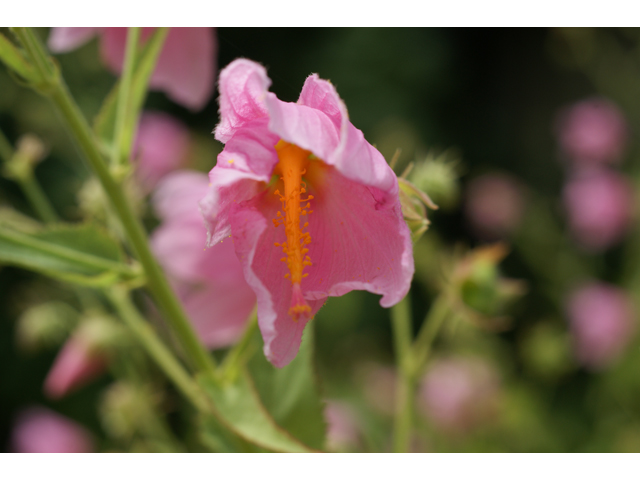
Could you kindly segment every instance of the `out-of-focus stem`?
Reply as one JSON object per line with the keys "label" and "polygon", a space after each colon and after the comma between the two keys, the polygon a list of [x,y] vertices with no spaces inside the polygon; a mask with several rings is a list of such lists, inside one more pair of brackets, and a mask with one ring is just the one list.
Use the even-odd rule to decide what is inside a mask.
{"label": "out-of-focus stem", "polygon": [[228,352],[221,366],[223,374],[234,368],[237,364],[239,360],[245,353],[250,343],[254,333],[258,325],[257,320],[257,306],[251,314],[243,335],[239,342]]}
{"label": "out-of-focus stem", "polygon": [[111,162],[112,166],[128,162],[129,152],[123,140],[126,127],[126,120],[128,112],[131,108],[130,104],[131,90],[137,47],[140,36],[140,29],[137,27],[132,27],[128,29],[124,62],[118,94],[114,135],[114,141],[111,152]]}
{"label": "out-of-focus stem", "polygon": [[416,340],[413,346],[413,359],[414,377],[420,375],[428,359],[434,341],[450,311],[449,303],[444,293],[441,293],[433,302],[417,336]]}
{"label": "out-of-focus stem", "polygon": [[133,212],[122,190],[111,175],[97,145],[91,129],[68,91],[64,82],[58,74],[47,69],[51,64],[38,40],[29,28],[16,28],[14,30],[36,65],[45,85],[44,92],[49,95],[63,117],[86,159],[96,173],[122,224],[133,249],[145,271],[149,287],[156,301],[166,315],[174,331],[181,342],[185,353],[197,369],[214,373],[216,368],[213,359],[199,340],[184,311],[152,253],[143,227]]}
{"label": "out-of-focus stem", "polygon": [[206,398],[180,363],[158,337],[155,332],[139,313],[129,297],[129,293],[124,289],[115,287],[105,292],[107,296],[120,316],[138,339],[153,360],[188,400],[199,410],[205,412],[209,410]]}
{"label": "out-of-focus stem", "polygon": [[408,451],[410,442],[413,417],[413,403],[414,384],[411,365],[411,319],[410,298],[408,293],[404,299],[393,307],[391,311],[393,333],[397,367],[398,371],[396,390],[396,409],[394,423],[393,450],[398,453]]}

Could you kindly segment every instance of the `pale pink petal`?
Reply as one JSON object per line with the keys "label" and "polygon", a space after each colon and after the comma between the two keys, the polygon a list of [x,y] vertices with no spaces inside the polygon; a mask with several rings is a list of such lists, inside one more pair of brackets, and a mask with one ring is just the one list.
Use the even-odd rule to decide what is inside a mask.
{"label": "pale pink petal", "polygon": [[94,447],[92,438],[88,431],[75,422],[48,409],[41,407],[31,407],[18,414],[13,429],[11,442],[13,451],[17,453],[84,453],[93,451]]}
{"label": "pale pink petal", "polygon": [[244,59],[236,59],[221,71],[219,78],[220,102],[220,109],[221,121],[215,129],[215,138],[225,144],[233,136],[236,131],[247,123],[260,118],[264,118],[268,115],[265,103],[266,94],[271,82],[266,73],[264,67],[257,63]]}
{"label": "pale pink petal", "polygon": [[[282,242],[286,239],[283,228],[274,228],[271,219],[275,217],[279,202],[265,200],[266,191],[257,197],[236,206],[232,210],[230,218],[236,252],[242,264],[246,280],[257,294],[259,326],[264,340],[264,354],[276,367],[283,367],[293,359],[299,350],[303,331],[307,321],[294,321],[288,312],[291,305],[292,289],[291,282],[284,278],[287,271],[285,263],[280,261],[283,252],[278,248],[274,248],[274,242]],[[308,302],[311,309],[311,316],[315,315],[324,302],[323,298],[322,300]]]}
{"label": "pale pink petal", "polygon": [[82,335],[73,335],[66,343],[56,358],[53,366],[49,372],[45,381],[44,388],[45,393],[51,398],[60,398],[86,384],[104,372],[106,368],[105,358],[101,355],[91,351],[91,346],[83,339]]}
{"label": "pale pink petal", "polygon": [[51,29],[48,41],[48,46],[51,51],[55,53],[64,53],[75,49],[81,46],[90,40],[94,36],[103,29],[99,27],[55,27]]}
{"label": "pale pink petal", "polygon": [[201,220],[198,208],[198,202],[209,191],[209,181],[207,175],[200,172],[185,170],[180,170],[169,174],[158,183],[152,198],[153,205],[157,215],[164,221],[170,221],[176,219],[182,219],[188,216],[197,220]]}
{"label": "pale pink petal", "polygon": [[145,112],[141,117],[134,146],[134,156],[137,161],[136,168],[136,176],[146,190],[152,189],[161,178],[170,172],[180,167],[184,162],[188,153],[190,139],[188,130],[185,125],[169,115],[158,112]]}
{"label": "pale pink petal", "polygon": [[122,72],[127,34],[127,28],[121,27],[110,27],[104,29],[100,45],[100,52],[103,61],[112,72],[118,74]]}
{"label": "pale pink petal", "polygon": [[324,180],[315,190],[309,184],[309,191],[315,196],[310,205],[313,211],[307,218],[309,224],[308,231],[311,235],[308,254],[313,265],[304,269],[310,275],[302,281],[302,290],[306,299],[320,299],[329,296],[340,296],[352,290],[366,290],[383,296],[379,302],[384,308],[399,302],[408,292],[414,269],[412,244],[409,231],[403,218],[398,197],[394,203],[380,204],[377,199],[382,193],[373,188],[349,180],[334,169],[327,169]]}
{"label": "pale pink petal", "polygon": [[[186,311],[200,338],[206,346],[213,349],[227,346],[235,343],[244,331],[248,319],[256,303],[256,297],[254,292],[246,283],[242,277],[242,271],[232,248],[228,255],[235,263],[235,269],[240,275],[240,279],[223,278],[216,282],[209,283],[184,295],[183,302]],[[224,276],[225,269],[218,265],[220,276]],[[228,244],[232,246],[229,240]]]}
{"label": "pale pink petal", "polygon": [[285,140],[312,152],[326,163],[335,167],[346,177],[363,184],[375,187],[388,194],[383,196],[382,202],[391,201],[397,196],[398,189],[397,178],[381,154],[366,141],[362,132],[350,123],[346,109],[332,84],[313,75],[308,77],[298,104],[287,103],[279,100],[272,94],[268,94],[267,102],[270,118],[269,128]]}
{"label": "pale pink petal", "polygon": [[219,155],[217,165],[209,174],[210,188],[207,194],[200,203],[201,210],[206,222],[209,233],[208,245],[212,245],[230,236],[229,210],[231,206],[255,196],[270,181],[272,172],[279,159],[273,147],[279,139],[267,129],[266,119],[252,121],[247,125],[251,127],[237,132],[227,144],[224,151]]}
{"label": "pale pink petal", "polygon": [[165,92],[170,99],[195,111],[202,109],[211,97],[215,84],[214,80],[216,71],[217,44],[214,31],[210,28],[171,28],[166,39],[165,43],[150,81],[151,87]]}

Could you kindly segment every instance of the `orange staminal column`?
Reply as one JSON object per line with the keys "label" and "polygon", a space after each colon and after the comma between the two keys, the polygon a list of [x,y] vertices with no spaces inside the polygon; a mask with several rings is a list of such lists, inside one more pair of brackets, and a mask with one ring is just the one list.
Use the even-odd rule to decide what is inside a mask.
{"label": "orange staminal column", "polygon": [[273,221],[276,227],[285,224],[286,242],[274,244],[278,247],[281,247],[286,256],[280,260],[286,261],[289,272],[284,276],[292,282],[292,300],[289,314],[295,322],[310,315],[311,309],[303,297],[300,285],[303,278],[307,276],[303,271],[306,266],[312,265],[306,246],[311,242],[310,234],[303,230],[309,225],[306,221],[301,227],[301,217],[310,214],[310,202],[313,198],[312,194],[303,199],[301,196],[307,192],[302,177],[305,173],[309,163],[310,152],[292,144],[280,140],[275,147],[279,160],[274,173],[279,174],[284,186],[284,195],[278,189],[274,192],[281,200],[283,212],[278,212],[277,217]]}

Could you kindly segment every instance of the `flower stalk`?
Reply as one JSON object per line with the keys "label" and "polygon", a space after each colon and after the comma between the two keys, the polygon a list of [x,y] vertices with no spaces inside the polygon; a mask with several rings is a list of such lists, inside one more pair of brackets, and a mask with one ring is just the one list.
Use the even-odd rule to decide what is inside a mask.
{"label": "flower stalk", "polygon": [[184,311],[152,253],[143,227],[133,211],[122,190],[112,176],[97,145],[96,140],[88,124],[68,90],[57,70],[47,56],[41,43],[29,28],[14,28],[14,32],[25,48],[29,57],[35,65],[41,79],[39,89],[43,94],[48,95],[62,116],[85,158],[97,175],[123,226],[130,244],[146,273],[148,287],[169,321],[193,367],[201,371],[214,372],[214,361],[199,340]]}

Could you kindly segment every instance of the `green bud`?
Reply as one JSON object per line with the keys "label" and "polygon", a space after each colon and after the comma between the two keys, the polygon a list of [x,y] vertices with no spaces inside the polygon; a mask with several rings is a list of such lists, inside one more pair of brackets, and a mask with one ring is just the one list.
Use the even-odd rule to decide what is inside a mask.
{"label": "green bud", "polygon": [[77,322],[78,314],[74,309],[64,302],[56,301],[52,301],[29,308],[18,319],[16,331],[17,342],[20,347],[29,350],[36,350],[42,348],[50,348],[61,345],[72,329]]}
{"label": "green bud", "polygon": [[424,160],[416,163],[408,177],[411,182],[420,190],[427,193],[436,203],[445,209],[450,209],[456,206],[460,196],[459,175],[459,169],[460,161],[456,151],[449,149],[438,155],[430,152]]}

